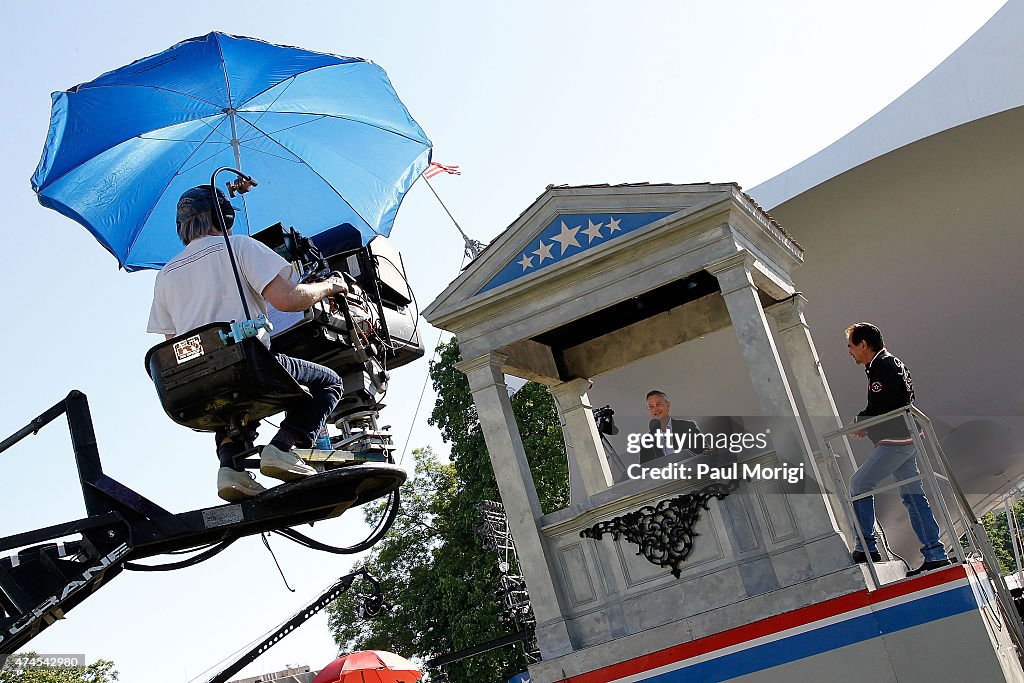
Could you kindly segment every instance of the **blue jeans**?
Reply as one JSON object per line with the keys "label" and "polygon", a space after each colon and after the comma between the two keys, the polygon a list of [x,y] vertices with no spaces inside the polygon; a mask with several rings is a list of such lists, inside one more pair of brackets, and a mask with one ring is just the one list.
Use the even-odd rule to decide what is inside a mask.
{"label": "blue jeans", "polygon": [[[851,496],[857,496],[874,489],[885,479],[891,475],[899,482],[919,475],[916,459],[916,450],[914,444],[877,444],[863,465],[859,467],[851,479],[850,490]],[[947,558],[939,538],[939,529],[926,497],[920,480],[900,485],[898,489],[903,503],[907,510],[911,525],[921,544],[921,552],[926,562]],[[873,496],[853,501],[854,511],[868,547],[868,553],[877,551],[874,529],[875,518]],[[863,551],[858,539],[855,549]]]}
{"label": "blue jeans", "polygon": [[[308,361],[291,357],[281,354],[275,354],[275,358],[295,381],[309,390],[312,400],[300,399],[286,409],[280,428],[294,435],[296,446],[310,448],[343,394],[342,380],[336,372],[324,366]],[[234,448],[218,449],[222,466],[232,466],[231,457],[244,449],[244,443]],[[257,423],[242,425],[241,441],[250,442],[256,438]],[[218,430],[216,434],[216,441],[219,445],[227,434],[227,430]]]}
{"label": "blue jeans", "polygon": [[309,390],[313,400],[299,402],[286,410],[286,416],[279,427],[296,436],[296,445],[306,448],[311,447],[316,440],[318,433],[324,426],[327,419],[343,395],[342,379],[335,371],[316,363],[279,354],[275,354],[276,359],[295,380]]}

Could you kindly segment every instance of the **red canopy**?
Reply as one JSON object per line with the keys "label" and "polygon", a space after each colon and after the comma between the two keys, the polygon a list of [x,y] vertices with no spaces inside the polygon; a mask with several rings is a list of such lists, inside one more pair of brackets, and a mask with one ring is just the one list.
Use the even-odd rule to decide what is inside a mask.
{"label": "red canopy", "polygon": [[322,670],[314,679],[312,683],[415,683],[420,680],[421,673],[417,666],[405,658],[387,651],[359,651],[338,658]]}

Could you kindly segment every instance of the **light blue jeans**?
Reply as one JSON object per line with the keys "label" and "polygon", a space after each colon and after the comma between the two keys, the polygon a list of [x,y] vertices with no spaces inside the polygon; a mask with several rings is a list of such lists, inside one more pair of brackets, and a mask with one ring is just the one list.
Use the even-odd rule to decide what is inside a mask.
{"label": "light blue jeans", "polygon": [[[919,475],[916,459],[916,450],[913,444],[898,445],[878,444],[865,462],[853,475],[850,486],[851,496],[856,496],[875,489],[886,477],[893,476],[896,481],[902,481]],[[921,552],[926,562],[940,560],[947,558],[939,538],[939,530],[920,480],[898,486],[903,504],[907,510],[911,525],[921,544]],[[854,510],[868,547],[868,553],[877,551],[874,529],[875,518],[873,496],[853,501]],[[858,539],[855,549],[863,551]]]}

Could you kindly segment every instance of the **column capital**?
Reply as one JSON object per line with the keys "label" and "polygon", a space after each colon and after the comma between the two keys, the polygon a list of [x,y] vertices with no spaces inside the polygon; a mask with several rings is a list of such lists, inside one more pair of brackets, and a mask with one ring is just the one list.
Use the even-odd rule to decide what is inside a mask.
{"label": "column capital", "polygon": [[722,273],[738,267],[745,266],[747,270],[751,269],[755,260],[754,256],[747,250],[741,248],[737,252],[719,260],[706,264],[704,269],[716,277]]}
{"label": "column capital", "polygon": [[591,380],[584,378],[574,378],[548,387],[548,391],[555,397],[570,396],[574,395],[578,398],[583,396],[592,388],[593,384]]}
{"label": "column capital", "polygon": [[486,366],[487,364],[495,365],[500,368],[508,359],[508,355],[495,351],[491,351],[471,359],[465,359],[456,364],[455,367],[467,375],[471,372]]}
{"label": "column capital", "polygon": [[710,273],[718,279],[722,296],[738,290],[754,286],[751,272],[754,266],[755,259],[749,251],[742,249],[736,253],[727,257],[705,265],[705,270]]}
{"label": "column capital", "polygon": [[504,384],[504,375],[501,368],[508,358],[504,353],[492,351],[471,359],[461,361],[454,366],[466,375],[473,390],[494,384]]}
{"label": "column capital", "polygon": [[803,314],[808,301],[799,291],[788,298],[766,307],[765,311],[775,319],[780,333],[797,326],[809,327]]}

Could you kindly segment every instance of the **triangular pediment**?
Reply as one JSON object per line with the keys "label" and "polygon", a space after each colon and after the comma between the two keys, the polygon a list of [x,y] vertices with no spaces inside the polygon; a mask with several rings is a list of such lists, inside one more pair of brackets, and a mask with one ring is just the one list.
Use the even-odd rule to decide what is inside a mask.
{"label": "triangular pediment", "polygon": [[619,212],[611,211],[558,214],[538,233],[530,241],[517,260],[510,261],[479,289],[477,293],[483,293],[517,279],[531,275],[616,240],[674,213],[670,211]]}
{"label": "triangular pediment", "polygon": [[693,211],[727,200],[740,190],[734,183],[712,184],[703,183],[686,185],[659,185],[641,184],[610,186],[551,186],[514,222],[488,245],[484,251],[423,313],[428,319],[443,317],[480,301],[519,295],[532,285],[602,256],[631,241],[623,238],[629,235],[634,241],[640,233],[657,231],[672,223],[674,215]]}

